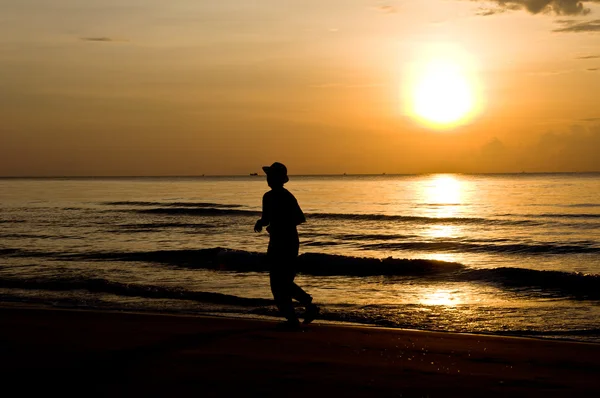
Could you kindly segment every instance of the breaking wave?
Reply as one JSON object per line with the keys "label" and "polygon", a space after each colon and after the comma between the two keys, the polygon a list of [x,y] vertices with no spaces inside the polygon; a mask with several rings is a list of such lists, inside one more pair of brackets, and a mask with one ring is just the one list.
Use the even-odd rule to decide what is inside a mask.
{"label": "breaking wave", "polygon": [[[530,292],[541,290],[540,294],[596,300],[600,299],[600,275],[557,271],[536,270],[514,267],[505,267],[486,269],[471,268],[459,263],[422,259],[399,259],[390,257],[383,259],[347,256],[318,253],[304,253],[298,257],[297,267],[300,273],[314,276],[407,277],[433,278],[437,281],[486,283],[508,289]],[[208,249],[147,251],[136,252],[68,254],[32,252],[13,249],[2,249],[0,255],[8,257],[48,257],[54,260],[144,262],[189,269],[206,269],[224,272],[267,272],[269,268],[265,254],[217,247]],[[91,279],[87,281],[67,280],[60,283],[72,283],[71,289],[79,288],[77,283],[91,284],[95,286],[107,285],[100,279]],[[127,285],[129,290],[145,294],[151,294],[153,290],[140,290],[134,285]]]}

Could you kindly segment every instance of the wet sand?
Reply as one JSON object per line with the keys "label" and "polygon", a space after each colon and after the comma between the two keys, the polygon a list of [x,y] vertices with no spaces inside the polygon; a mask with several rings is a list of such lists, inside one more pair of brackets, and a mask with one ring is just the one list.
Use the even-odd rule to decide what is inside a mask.
{"label": "wet sand", "polygon": [[17,387],[18,397],[33,391],[84,396],[189,396],[199,397],[268,396],[288,397],[325,396],[437,397],[460,396],[600,397],[600,344],[591,344],[467,334],[441,333],[367,327],[315,324],[295,332],[279,330],[273,322],[244,319],[7,307],[0,310],[0,371],[5,389]]}

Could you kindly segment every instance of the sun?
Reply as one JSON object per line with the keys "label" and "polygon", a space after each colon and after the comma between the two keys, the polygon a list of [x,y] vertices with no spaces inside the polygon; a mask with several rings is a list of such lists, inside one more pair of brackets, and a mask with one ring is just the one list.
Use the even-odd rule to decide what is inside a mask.
{"label": "sun", "polygon": [[467,57],[463,56],[457,51],[446,51],[438,51],[435,55],[430,54],[419,62],[414,63],[406,85],[408,89],[405,95],[409,113],[413,118],[430,127],[439,129],[450,128],[465,123],[472,118],[478,109],[480,101],[477,97],[477,85],[475,81],[475,73],[467,61]]}
{"label": "sun", "polygon": [[457,65],[447,61],[435,60],[426,65],[419,79],[415,84],[413,96],[413,111],[416,116],[432,123],[445,125],[455,123],[467,115],[473,107],[473,94],[468,81]]}

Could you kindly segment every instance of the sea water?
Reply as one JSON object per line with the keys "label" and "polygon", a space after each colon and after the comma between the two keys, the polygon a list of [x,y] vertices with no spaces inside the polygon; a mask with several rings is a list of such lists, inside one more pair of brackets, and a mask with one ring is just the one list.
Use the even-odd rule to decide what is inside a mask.
{"label": "sea water", "polygon": [[[297,282],[322,306],[321,320],[419,329],[563,338],[600,342],[600,173],[552,174],[321,176],[292,176],[286,186],[296,197],[308,220],[298,228],[301,242]],[[260,216],[262,195],[269,189],[263,176],[238,177],[90,178],[0,179],[0,302],[32,303],[38,305],[98,309],[261,317],[276,316],[264,260],[269,234],[253,232],[254,223]]]}

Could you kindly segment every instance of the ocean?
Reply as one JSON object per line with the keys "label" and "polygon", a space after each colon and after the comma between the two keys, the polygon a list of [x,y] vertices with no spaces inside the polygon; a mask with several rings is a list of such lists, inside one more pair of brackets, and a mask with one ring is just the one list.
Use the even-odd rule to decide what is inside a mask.
{"label": "ocean", "polygon": [[[300,273],[296,280],[322,308],[321,321],[441,331],[497,334],[600,342],[600,173],[546,174],[524,174],[456,175],[292,176],[286,187],[295,195],[308,220],[300,228]],[[259,218],[262,195],[269,189],[263,176],[224,177],[115,178],[0,178],[0,303],[21,303],[64,308],[272,318],[276,316],[264,260],[269,235],[252,231],[255,221]]]}

